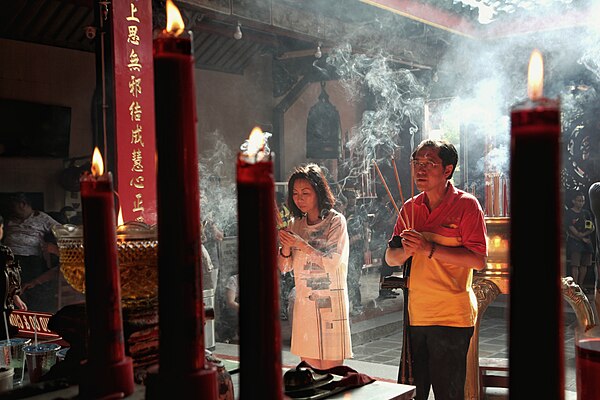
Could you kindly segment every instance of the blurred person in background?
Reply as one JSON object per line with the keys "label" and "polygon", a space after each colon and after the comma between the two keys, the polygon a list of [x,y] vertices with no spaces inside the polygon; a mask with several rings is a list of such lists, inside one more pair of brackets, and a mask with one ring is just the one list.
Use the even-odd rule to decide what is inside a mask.
{"label": "blurred person in background", "polygon": [[378,300],[394,299],[399,295],[391,289],[386,288],[382,288],[385,277],[393,275],[393,273],[401,271],[401,266],[392,266],[388,265],[385,259],[385,253],[388,247],[380,244],[385,244],[392,235],[394,228],[395,221],[397,215],[391,200],[382,197],[377,199],[377,210],[374,219],[371,224],[373,232],[372,249],[373,253],[381,257],[379,273],[380,273],[379,284]]}
{"label": "blurred person in background", "polygon": [[367,227],[368,217],[363,207],[357,205],[357,193],[353,190],[345,190],[343,193],[347,200],[345,211],[343,213],[346,218],[349,240],[349,255],[348,274],[347,281],[351,315],[356,315],[363,312],[360,278],[361,280],[363,266],[365,262],[365,253],[367,249]]}
{"label": "blurred person in background", "polygon": [[[19,295],[21,292],[21,278],[20,274],[21,270],[20,266],[16,260],[11,249],[7,246],[0,244],[0,267],[2,271],[0,275],[0,298],[2,301],[2,310],[7,322],[11,312],[15,309],[27,310],[27,305],[22,300]],[[6,335],[13,337],[18,333],[18,329],[12,325],[7,324],[7,329],[1,330],[0,339],[7,339]],[[0,214],[0,241],[3,237],[4,223],[3,216]]]}
{"label": "blurred person in background", "polygon": [[593,245],[593,234],[595,230],[593,221],[593,217],[590,211],[584,208],[586,199],[584,193],[580,192],[574,192],[571,198],[571,202],[572,206],[565,211],[565,219],[567,238],[567,257],[570,261],[571,270],[571,274],[575,283],[587,294],[591,291],[583,286],[584,284],[588,269],[592,264],[592,258],[594,250]]}
{"label": "blurred person in background", "polygon": [[44,212],[33,209],[30,199],[23,193],[18,193],[10,197],[9,203],[11,214],[5,223],[3,243],[12,249],[16,260],[21,267],[22,291],[21,297],[30,310],[53,313],[57,311],[58,274],[58,258],[59,254],[52,228],[60,223]]}

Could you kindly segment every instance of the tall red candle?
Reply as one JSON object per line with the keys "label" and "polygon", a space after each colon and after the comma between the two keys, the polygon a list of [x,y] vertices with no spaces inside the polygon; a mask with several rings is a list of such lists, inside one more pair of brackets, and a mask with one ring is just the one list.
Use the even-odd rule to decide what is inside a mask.
{"label": "tall red candle", "polygon": [[503,206],[502,208],[503,212],[503,216],[509,216],[508,196],[507,183],[507,181],[505,177],[503,179],[503,188],[502,192],[503,200]]}
{"label": "tall red candle", "polygon": [[147,386],[147,398],[161,399],[200,396],[204,399],[216,399],[218,394],[216,369],[206,363],[205,352],[203,290],[202,282],[200,202],[197,141],[196,134],[196,115],[193,50],[191,32],[184,31],[184,24],[176,5],[167,0],[167,28],[154,39],[155,106],[157,161],[157,174],[159,297],[159,373],[151,378]]}
{"label": "tall red candle", "polygon": [[85,290],[88,331],[88,357],[84,365],[80,389],[80,398],[103,398],[121,393],[126,396],[134,392],[133,366],[132,358],[125,356],[125,350],[121,304],[120,278],[118,264],[115,212],[112,175],[103,173],[103,162],[98,148],[95,148],[91,174],[85,173],[80,181],[84,232]]}
{"label": "tall red candle", "polygon": [[264,144],[263,132],[256,127],[251,133],[247,149],[239,155],[237,165],[238,225],[239,293],[240,369],[240,398],[245,400],[254,399],[277,400],[283,398],[283,390],[281,360],[281,334],[279,316],[279,272],[277,266],[277,246],[275,198],[275,192],[272,160]]}
{"label": "tall red candle", "polygon": [[562,273],[561,239],[562,235],[562,218],[560,174],[560,111],[558,101],[542,98],[543,70],[541,54],[534,50],[529,69],[529,86],[530,100],[516,105],[511,112],[510,216],[510,279],[509,376],[509,395],[511,399],[529,398],[531,379],[531,360],[535,360],[536,373],[544,377],[544,384],[536,386],[536,399],[564,399],[563,313],[560,280]]}

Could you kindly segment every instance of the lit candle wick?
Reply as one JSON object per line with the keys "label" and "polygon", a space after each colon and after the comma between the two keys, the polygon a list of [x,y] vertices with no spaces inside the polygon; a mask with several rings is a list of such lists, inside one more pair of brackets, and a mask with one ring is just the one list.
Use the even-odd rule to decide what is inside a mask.
{"label": "lit candle wick", "polygon": [[167,0],[166,5],[167,23],[165,31],[175,36],[179,36],[183,33],[185,26],[179,10],[174,4],[171,0]]}
{"label": "lit candle wick", "polygon": [[270,153],[270,150],[267,144],[267,140],[272,134],[268,132],[263,132],[261,128],[257,127],[254,127],[250,134],[248,139],[241,145],[241,152],[245,161],[251,163],[255,163],[263,161],[267,159]]}
{"label": "lit candle wick", "polygon": [[95,147],[93,154],[91,171],[93,176],[96,177],[102,176],[104,171],[104,167],[102,157],[98,148],[99,147]]}
{"label": "lit candle wick", "polygon": [[528,71],[528,97],[533,101],[539,100],[543,94],[543,59],[541,54],[536,48],[532,53],[530,59]]}
{"label": "lit candle wick", "polygon": [[248,141],[248,145],[247,154],[250,156],[254,156],[260,151],[264,148],[264,137],[263,133],[261,129],[256,126],[251,132]]}

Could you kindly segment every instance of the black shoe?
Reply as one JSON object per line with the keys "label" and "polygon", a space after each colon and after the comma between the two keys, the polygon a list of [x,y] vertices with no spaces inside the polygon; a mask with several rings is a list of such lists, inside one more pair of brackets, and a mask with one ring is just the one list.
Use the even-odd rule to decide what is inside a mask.
{"label": "black shoe", "polygon": [[391,299],[395,299],[398,295],[393,292],[390,290],[388,291],[380,291],[377,299],[380,300]]}
{"label": "black shoe", "polygon": [[362,306],[355,306],[357,307],[353,307],[353,308],[350,312],[350,316],[356,316],[361,315],[364,311],[364,307]]}

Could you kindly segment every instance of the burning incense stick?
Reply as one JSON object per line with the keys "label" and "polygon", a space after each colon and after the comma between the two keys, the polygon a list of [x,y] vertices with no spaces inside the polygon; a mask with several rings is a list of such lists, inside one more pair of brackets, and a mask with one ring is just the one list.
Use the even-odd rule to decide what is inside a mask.
{"label": "burning incense stick", "polygon": [[395,177],[397,184],[399,192],[400,198],[403,205],[405,201],[403,195],[401,184],[399,177],[399,176],[396,163],[393,154],[391,157],[391,162],[393,166]]}
{"label": "burning incense stick", "polygon": [[373,160],[373,163],[376,170],[388,195],[392,204],[398,215],[405,229],[407,228],[406,222],[404,221],[396,203],[395,202],[387,184],[375,160]]}
{"label": "burning incense stick", "polygon": [[274,200],[275,205],[276,221],[276,229],[282,229],[287,228],[290,223],[292,219],[290,212],[284,203],[282,204],[282,208],[280,209],[278,204],[276,200]]}
{"label": "burning incense stick", "polygon": [[411,161],[410,165],[411,165],[411,214],[411,228],[415,227],[414,226],[414,165]]}
{"label": "burning incense stick", "polygon": [[275,211],[276,217],[276,224],[277,228],[280,228],[284,226],[283,221],[277,202],[278,201],[274,198]]}
{"label": "burning incense stick", "polygon": [[[402,190],[401,183],[400,181],[396,163],[393,154],[391,157],[391,162],[393,166],[395,177],[397,184],[401,201],[401,204],[404,205],[405,201]],[[402,216],[402,210],[404,213],[404,217],[408,218],[407,214],[406,216],[406,211],[403,207],[401,212],[400,213],[401,218]],[[404,222],[404,218],[403,220],[404,227],[407,228],[406,224]]]}

